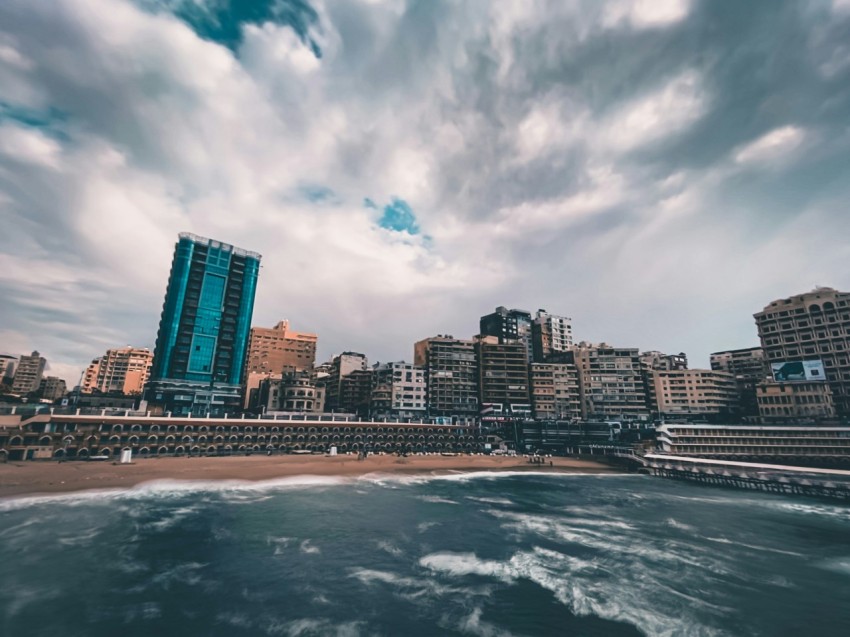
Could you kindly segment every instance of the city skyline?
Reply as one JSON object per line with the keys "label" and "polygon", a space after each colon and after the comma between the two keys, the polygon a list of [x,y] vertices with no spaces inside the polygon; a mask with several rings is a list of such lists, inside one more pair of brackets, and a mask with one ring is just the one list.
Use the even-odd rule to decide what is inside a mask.
{"label": "city skyline", "polygon": [[440,333],[466,339],[477,333],[477,319],[500,305],[571,316],[576,340],[688,354],[692,366],[707,368],[709,352],[758,345],[754,316],[769,302],[821,286],[849,290],[846,200],[850,190],[846,32],[850,19],[847,2],[751,2],[738,7],[703,2],[601,3],[495,8],[486,4],[301,2],[275,13],[265,1],[252,16],[191,12],[189,4],[143,0],[62,0],[51,7],[11,0],[0,5],[0,76],[6,89],[0,117],[0,290],[3,300],[0,349],[14,356],[38,350],[48,359],[48,372],[74,385],[92,357],[123,344],[153,349],[174,236],[185,230],[263,253],[253,325],[270,326],[287,317],[297,329],[319,334],[318,361],[345,350],[363,351],[371,361],[412,360],[414,342]]}

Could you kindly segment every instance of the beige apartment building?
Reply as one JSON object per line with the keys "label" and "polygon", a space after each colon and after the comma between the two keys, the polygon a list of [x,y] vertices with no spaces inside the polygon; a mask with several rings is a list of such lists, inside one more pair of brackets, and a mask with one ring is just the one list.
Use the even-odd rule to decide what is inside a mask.
{"label": "beige apartment building", "polygon": [[300,371],[312,369],[315,363],[316,350],[318,338],[316,334],[290,330],[288,320],[282,320],[272,328],[251,327],[246,364],[246,378],[249,373],[272,374],[279,374],[286,370],[295,370]]}
{"label": "beige apartment building", "polygon": [[736,378],[737,394],[736,415],[744,419],[753,420],[760,415],[756,397],[756,388],[758,384],[765,381],[768,375],[764,352],[761,347],[752,347],[715,352],[710,355],[710,365],[712,370],[730,373]]}
{"label": "beige apartment building", "polygon": [[828,287],[817,287],[813,291],[772,302],[754,316],[768,366],[803,361],[822,361],[826,381],[830,387],[838,416],[850,416],[850,293],[840,292]]}
{"label": "beige apartment building", "polygon": [[641,370],[640,356],[638,348],[628,348],[614,347],[604,343],[592,344],[582,342],[573,348],[574,361],[579,375],[579,383],[582,405],[582,417],[588,419],[648,419],[649,413],[646,403],[646,392]]}
{"label": "beige apartment building", "polygon": [[572,327],[572,318],[554,315],[547,312],[543,309],[539,309],[531,325],[533,360],[537,362],[549,362],[552,355],[569,351],[573,344]]}
{"label": "beige apartment building", "polygon": [[93,360],[86,370],[81,387],[81,393],[92,393],[96,391],[102,393],[119,393],[127,395],[141,394],[149,378],[154,354],[147,348],[128,347],[110,349],[102,357]]}
{"label": "beige apartment building", "polygon": [[12,392],[16,394],[27,394],[38,390],[46,365],[46,359],[40,356],[39,351],[33,351],[30,356],[24,355],[21,356],[16,367],[12,385]]}
{"label": "beige apartment building", "polygon": [[579,391],[578,374],[575,364],[567,363],[531,363],[530,368],[530,378],[532,405],[534,418],[538,420],[573,420],[581,417],[581,404]]}
{"label": "beige apartment building", "polygon": [[836,413],[831,390],[829,384],[822,382],[766,382],[758,385],[756,391],[759,414],[763,422],[770,423],[797,421],[809,421],[830,420],[835,418]]}
{"label": "beige apartment building", "polygon": [[414,343],[414,364],[425,368],[426,374],[427,400],[430,416],[444,417],[459,416],[465,419],[477,417],[479,413],[478,398],[478,388],[476,380],[476,354],[473,341],[455,338],[449,335],[439,335]]}
{"label": "beige apartment building", "polygon": [[681,369],[679,370],[654,370],[651,374],[656,402],[656,410],[661,417],[682,416],[718,415],[730,413],[734,408],[737,398],[735,377],[731,374],[717,371],[700,369]]}
{"label": "beige apartment building", "polygon": [[658,402],[657,398],[653,373],[659,370],[675,370],[688,368],[687,357],[684,352],[677,354],[667,354],[656,350],[650,351],[642,352],[640,356],[641,371],[646,393],[646,398],[647,406],[650,412],[657,413],[657,408]]}

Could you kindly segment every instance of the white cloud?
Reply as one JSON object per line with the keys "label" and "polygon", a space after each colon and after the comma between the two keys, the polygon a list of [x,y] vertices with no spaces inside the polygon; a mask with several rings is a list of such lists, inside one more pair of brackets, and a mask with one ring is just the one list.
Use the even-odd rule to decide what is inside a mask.
{"label": "white cloud", "polygon": [[661,88],[656,91],[627,104],[609,121],[605,135],[607,143],[617,148],[628,150],[663,138],[681,131],[695,122],[706,112],[708,99],[703,88],[699,75],[693,71],[686,71],[669,81]]}
{"label": "white cloud", "polygon": [[0,152],[16,162],[22,162],[52,169],[59,169],[61,160],[61,147],[59,143],[37,130],[11,124],[0,125]]}
{"label": "white cloud", "polygon": [[21,70],[26,71],[32,69],[32,61],[22,55],[11,45],[0,43],[0,63]]}
{"label": "white cloud", "polygon": [[662,27],[679,22],[687,16],[690,10],[691,0],[616,0],[606,5],[603,16],[603,24],[610,27],[625,23],[635,28],[655,28]]}
{"label": "white cloud", "polygon": [[534,105],[530,111],[520,123],[517,129],[517,161],[523,163],[560,151],[583,142],[589,125],[589,117],[586,111],[572,104],[567,100],[551,98]]}
{"label": "white cloud", "polygon": [[[25,115],[57,116],[58,135],[7,120],[0,127],[0,285],[15,322],[3,328],[16,349],[40,349],[59,364],[84,363],[107,347],[127,344],[152,347],[177,231],[188,230],[263,253],[254,323],[270,325],[286,315],[297,329],[319,331],[321,357],[346,348],[362,349],[373,358],[409,358],[413,341],[441,331],[471,337],[479,316],[499,304],[537,306],[575,315],[578,337],[643,346],[641,329],[667,339],[659,321],[634,320],[649,299],[657,305],[676,297],[666,316],[674,323],[685,305],[704,308],[723,287],[710,275],[712,259],[729,260],[720,271],[726,283],[749,264],[747,236],[732,242],[729,221],[718,216],[735,196],[724,192],[738,156],[746,164],[790,142],[749,144],[727,131],[705,168],[660,155],[666,141],[695,130],[700,150],[711,145],[695,124],[725,102],[709,60],[665,38],[664,29],[688,17],[690,2],[584,3],[522,3],[506,8],[497,4],[419,3],[413,12],[404,2],[322,2],[311,36],[323,49],[320,59],[290,28],[269,23],[243,26],[243,40],[235,52],[206,39],[167,12],[145,13],[125,0],[59,0],[49,4],[10,0],[0,4],[0,39],[0,78],[6,103]],[[365,196],[382,206],[399,196],[409,203],[426,238],[378,229],[379,212],[362,206]],[[684,349],[701,331],[690,326],[679,331]],[[761,302],[762,295],[753,282],[745,289]]]}
{"label": "white cloud", "polygon": [[740,164],[765,164],[785,160],[802,144],[806,137],[805,132],[802,128],[793,126],[785,126],[773,130],[745,145],[735,152],[734,157],[735,161]]}

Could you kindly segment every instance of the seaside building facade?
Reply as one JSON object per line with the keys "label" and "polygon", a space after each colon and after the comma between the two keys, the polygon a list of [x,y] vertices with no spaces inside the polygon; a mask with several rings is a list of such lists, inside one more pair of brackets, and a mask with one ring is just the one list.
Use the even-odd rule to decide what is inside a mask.
{"label": "seaside building facade", "polygon": [[805,466],[847,464],[850,460],[850,427],[822,427],[782,425],[740,425],[676,424],[668,423],[658,427],[657,432],[659,444],[664,453],[674,456],[695,456],[704,458],[759,462],[767,461]]}
{"label": "seaside building facade", "polygon": [[371,396],[371,414],[373,419],[423,419],[427,413],[427,386],[424,368],[403,362],[391,362],[377,365],[373,368],[373,384]]}
{"label": "seaside building facade", "polygon": [[189,456],[224,456],[257,453],[327,452],[334,446],[339,453],[367,450],[373,452],[478,452],[484,448],[479,428],[450,425],[370,421],[351,416],[324,414],[280,414],[249,418],[177,418],[136,414],[76,415],[43,414],[32,417],[15,428],[0,427],[0,460],[24,460],[44,458],[90,458],[94,456],[118,457],[124,449],[132,449],[134,458]]}
{"label": "seaside building facade", "polygon": [[753,420],[758,417],[760,411],[757,403],[756,392],[757,385],[767,379],[768,373],[763,349],[759,347],[728,350],[712,353],[710,357],[710,365],[712,370],[730,373],[735,377],[737,395],[735,409],[735,416],[745,420]]}
{"label": "seaside building facade", "polygon": [[574,362],[578,371],[583,418],[597,420],[647,420],[649,416],[646,400],[646,392],[642,374],[638,348],[619,348],[604,344],[591,344],[582,342],[573,348]]}
{"label": "seaside building facade", "polygon": [[290,330],[288,320],[279,321],[273,328],[252,327],[250,331],[248,351],[244,379],[244,407],[252,407],[255,395],[260,383],[264,379],[280,379],[283,372],[312,370],[315,364],[316,349],[318,338],[316,334]]}
{"label": "seaside building facade", "polygon": [[573,344],[572,327],[572,319],[568,317],[558,316],[548,313],[543,309],[539,309],[531,325],[532,361],[542,363],[549,361],[552,355],[569,351]]}
{"label": "seaside building facade", "polygon": [[257,397],[253,406],[260,407],[263,412],[311,413],[315,414],[324,412],[324,388],[317,386],[314,374],[310,370],[284,371],[278,378],[270,377],[263,378],[260,382],[257,389]]}
{"label": "seaside building facade", "polygon": [[481,317],[479,323],[479,332],[481,336],[492,336],[497,338],[500,343],[521,342],[525,350],[527,363],[532,361],[533,351],[531,339],[532,335],[532,318],[529,312],[517,309],[510,309],[500,306],[492,313]]}
{"label": "seaside building facade", "polygon": [[93,360],[85,372],[80,391],[84,393],[118,393],[128,395],[134,395],[141,394],[145,385],[149,379],[153,360],[153,353],[148,349],[128,346],[123,348],[108,349],[104,356]]}
{"label": "seaside building facade", "polygon": [[309,370],[314,367],[318,337],[315,333],[298,332],[290,329],[288,320],[281,320],[273,328],[252,327],[250,331],[248,353],[246,361],[246,375],[250,373],[261,373],[278,374],[286,369],[299,370]]}
{"label": "seaside building facade", "polygon": [[254,299],[261,255],[213,240],[182,232],[176,245],[154,355],[150,381],[147,386],[145,396],[153,410],[182,415],[221,415],[239,409]]}
{"label": "seaside building facade", "polygon": [[655,381],[654,372],[659,371],[682,370],[688,368],[686,353],[672,354],[668,354],[658,351],[649,351],[641,353],[640,358],[641,372],[646,392],[647,409],[654,414],[658,414],[658,400],[655,389]]}
{"label": "seaside building facade", "polygon": [[0,354],[0,383],[11,386],[14,378],[15,372],[18,362],[18,357],[12,355]]}
{"label": "seaside building facade", "polygon": [[39,389],[40,383],[47,363],[45,358],[41,356],[38,351],[34,351],[29,355],[22,355],[19,359],[16,367],[12,385],[12,392],[23,395],[35,392]]}
{"label": "seaside building facade", "polygon": [[700,369],[679,369],[677,370],[654,370],[652,374],[656,402],[655,410],[661,418],[670,417],[686,417],[727,416],[734,408],[737,397],[734,375],[724,372]]}
{"label": "seaside building facade", "polygon": [[[351,381],[345,382],[346,378],[354,372],[367,372],[368,361],[365,355],[357,352],[346,351],[333,358],[328,369],[328,376],[324,378],[322,384],[326,388],[325,411],[349,413],[354,401],[361,405],[363,401],[361,393],[365,381],[362,374]],[[367,393],[371,391],[371,376],[367,383],[368,387]]]}
{"label": "seaside building facade", "polygon": [[503,409],[508,405],[512,411],[518,407],[523,411],[530,411],[529,375],[526,345],[521,340],[503,341],[495,336],[480,335],[475,338],[475,349],[478,367],[479,401],[482,408],[487,405],[501,405]]}
{"label": "seaside building facade", "polygon": [[529,373],[533,413],[533,417],[537,420],[575,420],[581,418],[581,405],[578,380],[578,373],[575,365],[571,363],[531,363]]}
{"label": "seaside building facade", "polygon": [[373,382],[373,372],[369,369],[355,369],[342,378],[339,387],[339,399],[336,411],[349,414],[355,414],[365,419],[369,416],[371,405],[371,397]]}
{"label": "seaside building facade", "polygon": [[53,376],[49,376],[41,379],[39,389],[38,391],[41,399],[44,400],[53,401],[63,397],[67,392],[66,382],[61,378]]}
{"label": "seaside building facade", "polygon": [[[762,311],[754,315],[766,361],[771,368],[775,382],[817,381],[818,370],[822,368],[825,380],[829,384],[838,416],[845,418],[850,417],[850,293],[840,292],[828,287],[819,287],[810,292],[770,302]],[[790,376],[781,371],[790,363],[803,364],[804,374]]]}
{"label": "seaside building facade", "polygon": [[837,417],[830,386],[825,382],[799,382],[763,382],[757,385],[757,402],[760,418],[764,423],[799,422],[810,422],[815,423],[825,420],[830,421]]}
{"label": "seaside building facade", "polygon": [[414,365],[424,368],[426,376],[426,391],[429,416],[440,418],[451,418],[463,422],[476,419],[479,413],[476,355],[473,340],[456,339],[449,335],[439,335],[414,343]]}

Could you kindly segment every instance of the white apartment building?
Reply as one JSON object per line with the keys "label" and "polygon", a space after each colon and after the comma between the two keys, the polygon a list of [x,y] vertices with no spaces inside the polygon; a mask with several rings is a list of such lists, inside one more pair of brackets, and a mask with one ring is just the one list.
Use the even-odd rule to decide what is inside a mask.
{"label": "white apartment building", "polygon": [[421,418],[425,416],[427,408],[427,387],[425,370],[423,367],[403,362],[392,362],[377,365],[373,368],[374,380],[372,396],[372,416],[399,418]]}

